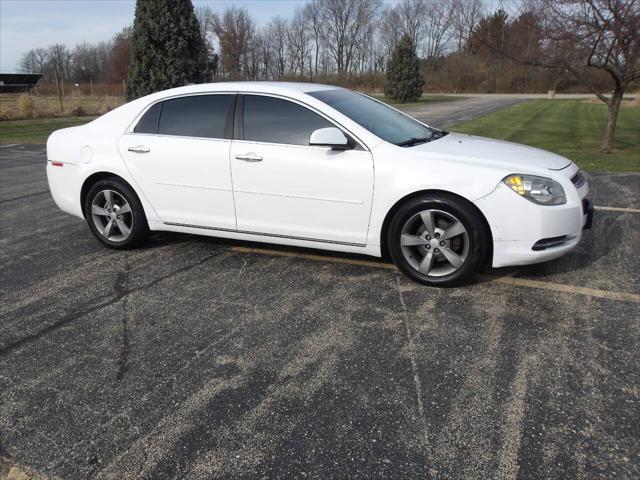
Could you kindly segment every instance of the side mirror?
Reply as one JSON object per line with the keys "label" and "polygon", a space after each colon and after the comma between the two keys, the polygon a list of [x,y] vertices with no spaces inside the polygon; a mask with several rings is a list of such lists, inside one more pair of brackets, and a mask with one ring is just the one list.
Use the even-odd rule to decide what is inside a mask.
{"label": "side mirror", "polygon": [[309,144],[311,146],[325,146],[335,150],[346,150],[351,148],[349,140],[340,129],[333,127],[329,127],[327,128],[323,128],[313,131],[310,137]]}

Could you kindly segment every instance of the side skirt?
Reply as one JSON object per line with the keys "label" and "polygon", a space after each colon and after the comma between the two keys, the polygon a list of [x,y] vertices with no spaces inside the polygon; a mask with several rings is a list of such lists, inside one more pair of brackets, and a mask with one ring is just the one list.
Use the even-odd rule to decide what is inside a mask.
{"label": "side skirt", "polygon": [[149,229],[155,231],[168,231],[213,237],[233,239],[252,242],[268,243],[306,248],[352,253],[377,257],[381,257],[381,250],[379,246],[369,246],[361,244],[345,243],[323,240],[318,240],[280,235],[259,233],[190,225],[185,224],[157,222],[149,221]]}

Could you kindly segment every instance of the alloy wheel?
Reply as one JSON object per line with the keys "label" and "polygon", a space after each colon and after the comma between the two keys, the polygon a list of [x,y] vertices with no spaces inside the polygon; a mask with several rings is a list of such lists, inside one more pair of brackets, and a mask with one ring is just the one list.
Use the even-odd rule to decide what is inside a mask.
{"label": "alloy wheel", "polygon": [[410,217],[405,223],[401,231],[400,241],[402,254],[411,267],[423,275],[434,277],[440,277],[452,274],[463,266],[468,256],[469,250],[469,235],[465,227],[460,220],[450,213],[441,210],[429,209],[418,212]]}
{"label": "alloy wheel", "polygon": [[113,190],[104,189],[100,191],[94,196],[91,206],[91,213],[94,225],[100,234],[106,239],[113,242],[124,242],[131,234],[133,223],[133,217],[131,207],[125,198],[119,193]]}

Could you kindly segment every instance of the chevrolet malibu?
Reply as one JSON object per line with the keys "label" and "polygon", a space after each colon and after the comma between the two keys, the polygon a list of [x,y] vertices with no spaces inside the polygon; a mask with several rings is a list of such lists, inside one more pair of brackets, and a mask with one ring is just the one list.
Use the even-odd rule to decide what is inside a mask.
{"label": "chevrolet malibu", "polygon": [[54,132],[47,141],[47,175],[52,196],[60,209],[85,220],[96,238],[109,248],[126,249],[140,245],[151,231],[171,231],[380,256],[388,254],[398,267],[412,279],[431,286],[459,285],[485,264],[497,267],[529,264],[554,259],[572,250],[579,242],[584,228],[590,228],[592,213],[587,184],[576,165],[564,157],[532,147],[435,129],[366,95],[331,86],[293,83],[240,82],[194,85],[159,92],[125,104],[87,124]]}

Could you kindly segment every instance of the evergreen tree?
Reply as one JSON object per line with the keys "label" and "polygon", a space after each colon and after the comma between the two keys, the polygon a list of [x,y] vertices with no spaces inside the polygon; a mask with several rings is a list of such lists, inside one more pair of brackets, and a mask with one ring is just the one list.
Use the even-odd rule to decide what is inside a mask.
{"label": "evergreen tree", "polygon": [[161,90],[191,83],[200,83],[207,80],[209,70],[206,45],[201,33],[191,0],[137,0],[133,30],[131,50],[131,61],[127,86],[127,99],[134,99]]}
{"label": "evergreen tree", "polygon": [[424,83],[420,68],[420,62],[414,45],[411,39],[408,35],[404,35],[396,46],[388,63],[387,67],[385,89],[385,95],[390,98],[401,103],[409,102],[418,100],[421,96]]}

